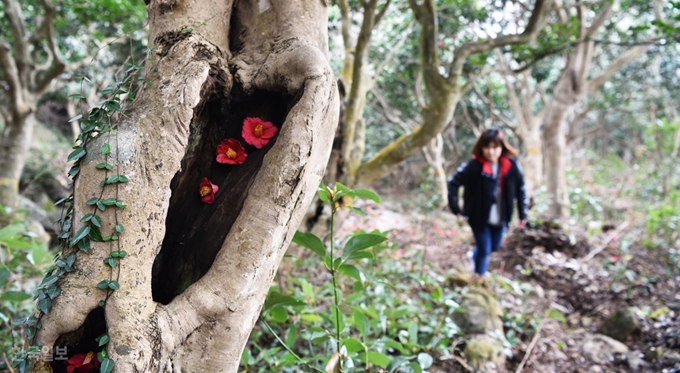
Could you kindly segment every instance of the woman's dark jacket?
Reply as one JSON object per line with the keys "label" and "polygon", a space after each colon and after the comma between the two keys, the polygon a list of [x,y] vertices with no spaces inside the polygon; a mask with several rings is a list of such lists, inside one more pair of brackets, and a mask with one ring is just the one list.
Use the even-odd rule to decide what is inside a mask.
{"label": "woman's dark jacket", "polygon": [[[490,174],[483,172],[483,163],[475,159],[472,159],[459,167],[448,183],[448,195],[449,207],[454,214],[461,214],[467,218],[469,223],[472,227],[482,227],[488,222],[491,207],[494,202],[494,194],[501,172],[498,172],[499,177],[495,178]],[[513,212],[513,201],[517,199],[517,206],[520,220],[525,220],[527,212],[527,204],[523,171],[514,158],[508,158],[512,164],[504,177],[501,193],[501,219],[504,224],[510,223]],[[460,186],[464,187],[463,208],[461,212],[458,194]]]}

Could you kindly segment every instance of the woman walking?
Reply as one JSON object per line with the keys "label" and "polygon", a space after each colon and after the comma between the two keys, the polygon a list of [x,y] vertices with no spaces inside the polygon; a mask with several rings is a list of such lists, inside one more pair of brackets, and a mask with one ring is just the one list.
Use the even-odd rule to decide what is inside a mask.
{"label": "woman walking", "polygon": [[[487,272],[489,253],[497,251],[502,242],[503,236],[512,217],[514,201],[516,200],[520,222],[518,227],[523,228],[526,222],[526,196],[523,171],[515,159],[517,151],[508,145],[500,129],[488,129],[481,134],[474,146],[472,159],[459,167],[448,183],[448,200],[451,211],[458,216],[462,215],[468,222],[473,232],[476,244],[473,257],[476,273],[482,276]],[[463,209],[460,208],[458,194],[460,186],[464,188]]]}

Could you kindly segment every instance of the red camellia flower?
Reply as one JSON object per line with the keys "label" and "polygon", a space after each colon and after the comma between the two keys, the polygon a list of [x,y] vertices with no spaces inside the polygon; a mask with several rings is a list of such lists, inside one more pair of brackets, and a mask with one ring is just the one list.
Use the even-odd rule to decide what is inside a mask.
{"label": "red camellia flower", "polygon": [[200,185],[199,193],[201,197],[201,201],[204,203],[211,204],[215,201],[215,193],[219,190],[218,186],[214,184],[206,177],[204,177]]}
{"label": "red camellia flower", "polygon": [[235,139],[227,139],[218,145],[217,150],[217,156],[216,158],[217,162],[224,164],[243,164],[247,158],[247,154],[239,141]]}
{"label": "red camellia flower", "polygon": [[99,370],[98,368],[100,364],[98,360],[96,352],[91,351],[86,354],[77,354],[73,356],[69,359],[65,361],[67,373],[84,373],[95,372]]}
{"label": "red camellia flower", "polygon": [[242,130],[242,136],[247,143],[259,149],[269,143],[272,138],[276,136],[278,129],[271,122],[263,120],[259,118],[245,118]]}

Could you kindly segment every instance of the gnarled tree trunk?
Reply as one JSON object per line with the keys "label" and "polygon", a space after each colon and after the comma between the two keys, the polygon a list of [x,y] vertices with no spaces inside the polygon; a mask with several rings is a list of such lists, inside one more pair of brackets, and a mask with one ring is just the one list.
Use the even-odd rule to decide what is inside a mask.
{"label": "gnarled tree trunk", "polygon": [[[36,341],[46,347],[67,346],[70,356],[104,330],[110,337],[106,352],[115,362],[114,372],[236,372],[244,346],[255,323],[276,270],[325,170],[338,117],[337,87],[327,59],[327,5],[317,0],[260,0],[222,1],[156,0],[149,3],[150,37],[157,59],[147,70],[149,83],[118,125],[118,132],[102,135],[90,143],[75,185],[74,231],[80,229],[82,217],[93,209],[85,201],[99,194],[103,172],[94,166],[108,159],[118,174],[128,175],[129,183],[105,187],[103,198],[114,197],[127,203],[126,209],[109,208],[101,214],[103,235],[111,234],[114,222],[125,225],[118,248],[129,253],[112,272],[101,262],[110,255],[109,243],[93,242],[90,254],[77,253],[76,271],[60,279],[62,294],[54,300],[52,311],[44,317]],[[225,138],[240,138],[243,118],[257,116],[271,121],[280,129],[277,138],[260,150],[250,148],[246,163],[236,166],[215,163],[216,146]],[[203,176],[220,186],[213,204],[202,204],[198,191]],[[96,287],[99,280],[117,278],[121,289],[108,294]],[[113,150],[107,159],[100,150],[108,142]],[[97,304],[106,299],[104,308]]]}

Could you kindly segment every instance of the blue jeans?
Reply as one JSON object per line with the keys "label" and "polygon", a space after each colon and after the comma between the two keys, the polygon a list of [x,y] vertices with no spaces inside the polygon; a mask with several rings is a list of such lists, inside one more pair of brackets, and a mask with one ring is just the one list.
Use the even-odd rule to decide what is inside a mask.
{"label": "blue jeans", "polygon": [[486,224],[482,227],[471,227],[472,229],[476,244],[473,257],[475,265],[475,272],[483,276],[487,271],[490,253],[498,250],[501,244],[506,229],[505,225],[495,226]]}

